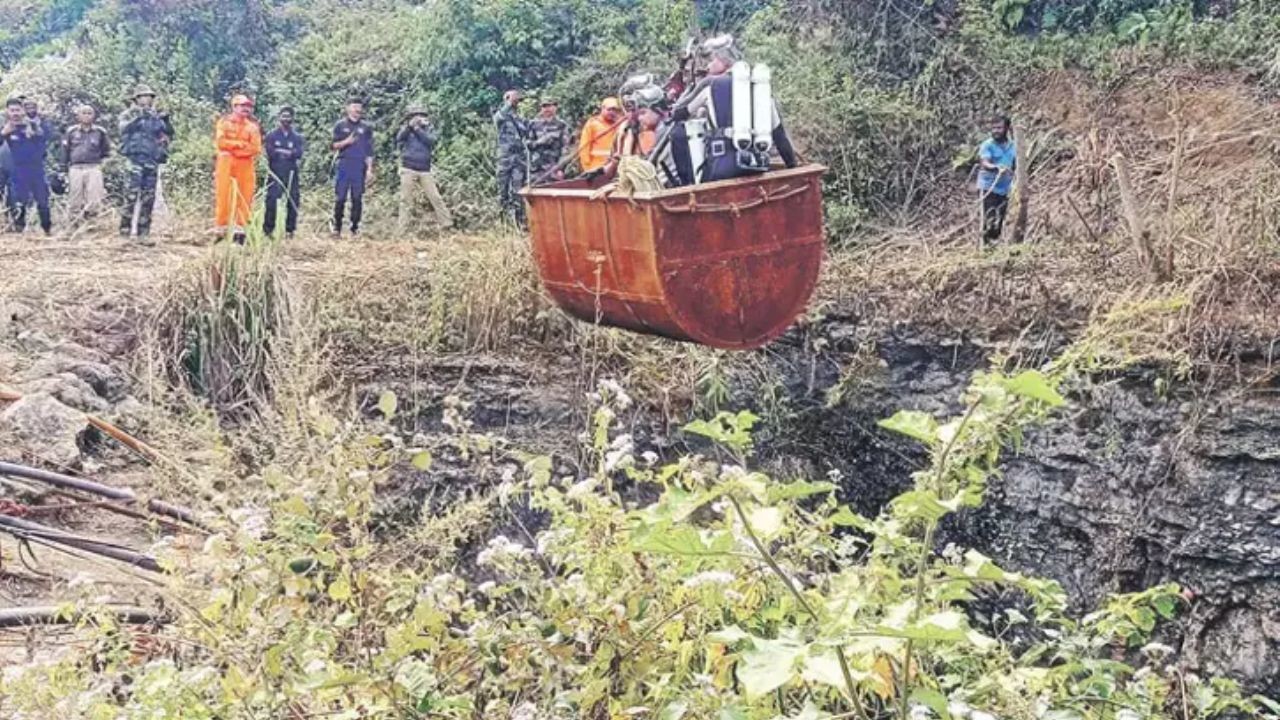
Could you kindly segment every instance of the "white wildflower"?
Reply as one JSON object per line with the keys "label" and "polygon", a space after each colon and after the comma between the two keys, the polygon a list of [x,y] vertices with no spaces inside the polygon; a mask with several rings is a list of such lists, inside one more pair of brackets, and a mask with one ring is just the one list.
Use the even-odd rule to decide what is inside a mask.
{"label": "white wildflower", "polygon": [[931,710],[927,707],[923,705],[911,705],[909,716],[910,720],[931,720],[934,716]]}
{"label": "white wildflower", "polygon": [[521,559],[532,552],[519,543],[510,539],[502,534],[491,539],[485,549],[481,551],[477,557],[477,561],[479,565],[497,566],[512,561]]}
{"label": "white wildflower", "polygon": [[630,407],[634,402],[619,383],[610,379],[603,379],[599,384],[602,395],[607,394],[612,400],[614,405],[619,409],[624,410]]}
{"label": "white wildflower", "polygon": [[510,720],[538,720],[537,706],[530,702],[526,702],[513,709]]}
{"label": "white wildflower", "polygon": [[570,487],[566,493],[566,497],[573,500],[578,500],[583,498],[588,495],[593,493],[599,483],[593,478],[587,478]]}
{"label": "white wildflower", "polygon": [[696,588],[709,585],[725,585],[731,583],[735,579],[732,573],[725,571],[705,571],[692,576],[685,580],[683,584],[685,588]]}
{"label": "white wildflower", "polygon": [[641,456],[646,465],[651,466],[655,465],[659,461],[659,457],[657,453],[653,451],[645,451]]}

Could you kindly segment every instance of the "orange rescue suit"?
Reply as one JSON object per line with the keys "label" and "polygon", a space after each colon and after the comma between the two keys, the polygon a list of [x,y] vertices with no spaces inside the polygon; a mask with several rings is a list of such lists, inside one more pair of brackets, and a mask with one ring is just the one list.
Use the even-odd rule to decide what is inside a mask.
{"label": "orange rescue suit", "polygon": [[588,172],[604,167],[609,161],[612,155],[614,140],[613,136],[619,127],[608,122],[599,115],[593,115],[585,124],[582,131],[579,148],[579,159],[582,172]]}
{"label": "orange rescue suit", "polygon": [[217,157],[215,169],[215,226],[220,229],[233,225],[238,230],[243,230],[248,224],[250,217],[250,206],[255,193],[256,177],[255,161],[262,150],[262,137],[260,127],[256,120],[233,114],[222,117],[217,124],[215,138]]}

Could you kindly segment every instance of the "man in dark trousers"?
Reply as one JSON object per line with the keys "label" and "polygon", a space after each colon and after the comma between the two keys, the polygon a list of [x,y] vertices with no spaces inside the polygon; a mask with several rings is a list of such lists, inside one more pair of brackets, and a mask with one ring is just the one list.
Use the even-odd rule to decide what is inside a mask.
{"label": "man in dark trousers", "polygon": [[286,238],[292,239],[297,228],[300,205],[300,184],[299,169],[305,150],[305,140],[294,128],[294,109],[285,105],[278,114],[278,127],[266,135],[264,146],[268,162],[267,188],[263,229],[267,236],[274,236],[280,199],[286,198],[286,211],[285,228]]}
{"label": "man in dark trousers", "polygon": [[[7,208],[10,181],[12,174],[12,157],[11,152],[6,144],[0,141],[0,208]],[[0,229],[4,228],[4,224],[0,224]],[[4,122],[1,118],[0,122]]]}
{"label": "man in dark trousers", "polygon": [[333,237],[340,237],[347,200],[351,203],[350,228],[353,236],[358,235],[363,211],[363,198],[367,185],[373,181],[374,143],[372,125],[363,121],[364,101],[353,97],[348,103],[345,117],[334,126],[331,148],[338,153],[335,184],[336,198],[331,227]]}
{"label": "man in dark trousers", "polygon": [[40,225],[45,235],[51,234],[52,222],[49,201],[49,188],[45,171],[45,161],[50,137],[46,133],[46,123],[29,118],[20,99],[12,98],[6,102],[5,122],[0,129],[0,140],[8,149],[11,157],[12,167],[9,183],[8,206],[11,228],[20,234],[25,229],[28,206],[35,204]]}
{"label": "man in dark trousers", "polygon": [[155,205],[159,166],[167,161],[169,144],[173,137],[174,130],[167,113],[155,109],[155,93],[147,85],[141,85],[134,91],[133,106],[122,114],[119,121],[121,140],[120,154],[129,161],[129,172],[124,206],[121,210],[120,235],[126,238],[131,237],[135,208],[137,212],[137,233],[140,243],[149,244],[152,213]]}
{"label": "man in dark trousers", "polygon": [[525,184],[528,170],[527,144],[529,133],[528,122],[518,114],[518,108],[523,95],[515,89],[505,92],[502,106],[493,116],[498,136],[498,152],[497,169],[500,205],[504,213],[510,215],[522,229],[526,224],[524,205],[519,193]]}
{"label": "man in dark trousers", "polygon": [[1012,190],[1016,165],[1016,147],[1010,136],[1011,122],[1007,116],[997,116],[992,122],[991,137],[982,144],[979,151],[978,189],[982,205],[983,229],[983,239],[988,242],[998,242],[1001,238],[1009,204],[1009,196]]}
{"label": "man in dark trousers", "polygon": [[425,199],[432,207],[437,222],[443,230],[452,227],[451,215],[441,195],[432,171],[433,154],[438,141],[438,134],[428,119],[425,108],[413,106],[407,110],[405,122],[395,139],[401,157],[399,229],[401,233],[407,232],[416,210]]}

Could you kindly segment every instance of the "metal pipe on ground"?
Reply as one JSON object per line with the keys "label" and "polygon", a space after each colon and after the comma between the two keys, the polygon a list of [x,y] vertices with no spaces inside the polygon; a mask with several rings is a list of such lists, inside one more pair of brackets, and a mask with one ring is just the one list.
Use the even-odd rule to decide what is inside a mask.
{"label": "metal pipe on ground", "polygon": [[163,572],[156,559],[125,547],[108,542],[67,532],[10,516],[0,515],[0,532],[4,532],[22,540],[32,540],[72,548],[129,564],[153,572]]}
{"label": "metal pipe on ground", "polygon": [[[61,606],[34,606],[26,607],[0,609],[0,629],[8,629],[47,625],[64,625],[75,624],[94,614],[76,610],[68,613]],[[165,625],[169,623],[169,619],[142,608],[131,606],[108,606],[99,612],[105,612],[122,624],[137,625]]]}
{"label": "metal pipe on ground", "polygon": [[[78,491],[128,504],[138,504],[139,498],[134,491],[105,485],[94,481],[7,462],[0,462],[0,474],[44,483],[58,488]],[[202,529],[206,529],[191,510],[159,500],[151,499],[146,502],[146,508],[155,514],[181,521]]]}

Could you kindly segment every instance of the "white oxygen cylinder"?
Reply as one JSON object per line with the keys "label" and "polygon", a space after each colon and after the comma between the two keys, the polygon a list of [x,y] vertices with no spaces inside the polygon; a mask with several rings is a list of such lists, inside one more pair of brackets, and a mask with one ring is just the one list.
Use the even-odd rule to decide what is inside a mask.
{"label": "white oxygen cylinder", "polygon": [[753,105],[752,116],[752,125],[755,151],[766,155],[772,148],[772,138],[774,111],[771,82],[771,70],[768,65],[761,63],[753,68],[751,77]]}
{"label": "white oxygen cylinder", "polygon": [[751,79],[751,68],[745,61],[739,61],[732,66],[732,126],[730,133],[733,143],[738,150],[750,150],[752,143],[752,130],[751,126],[752,108]]}
{"label": "white oxygen cylinder", "polygon": [[696,184],[701,182],[701,176],[706,157],[706,149],[707,123],[705,119],[698,118],[686,121],[685,128],[688,139],[690,155],[694,176],[693,182]]}

